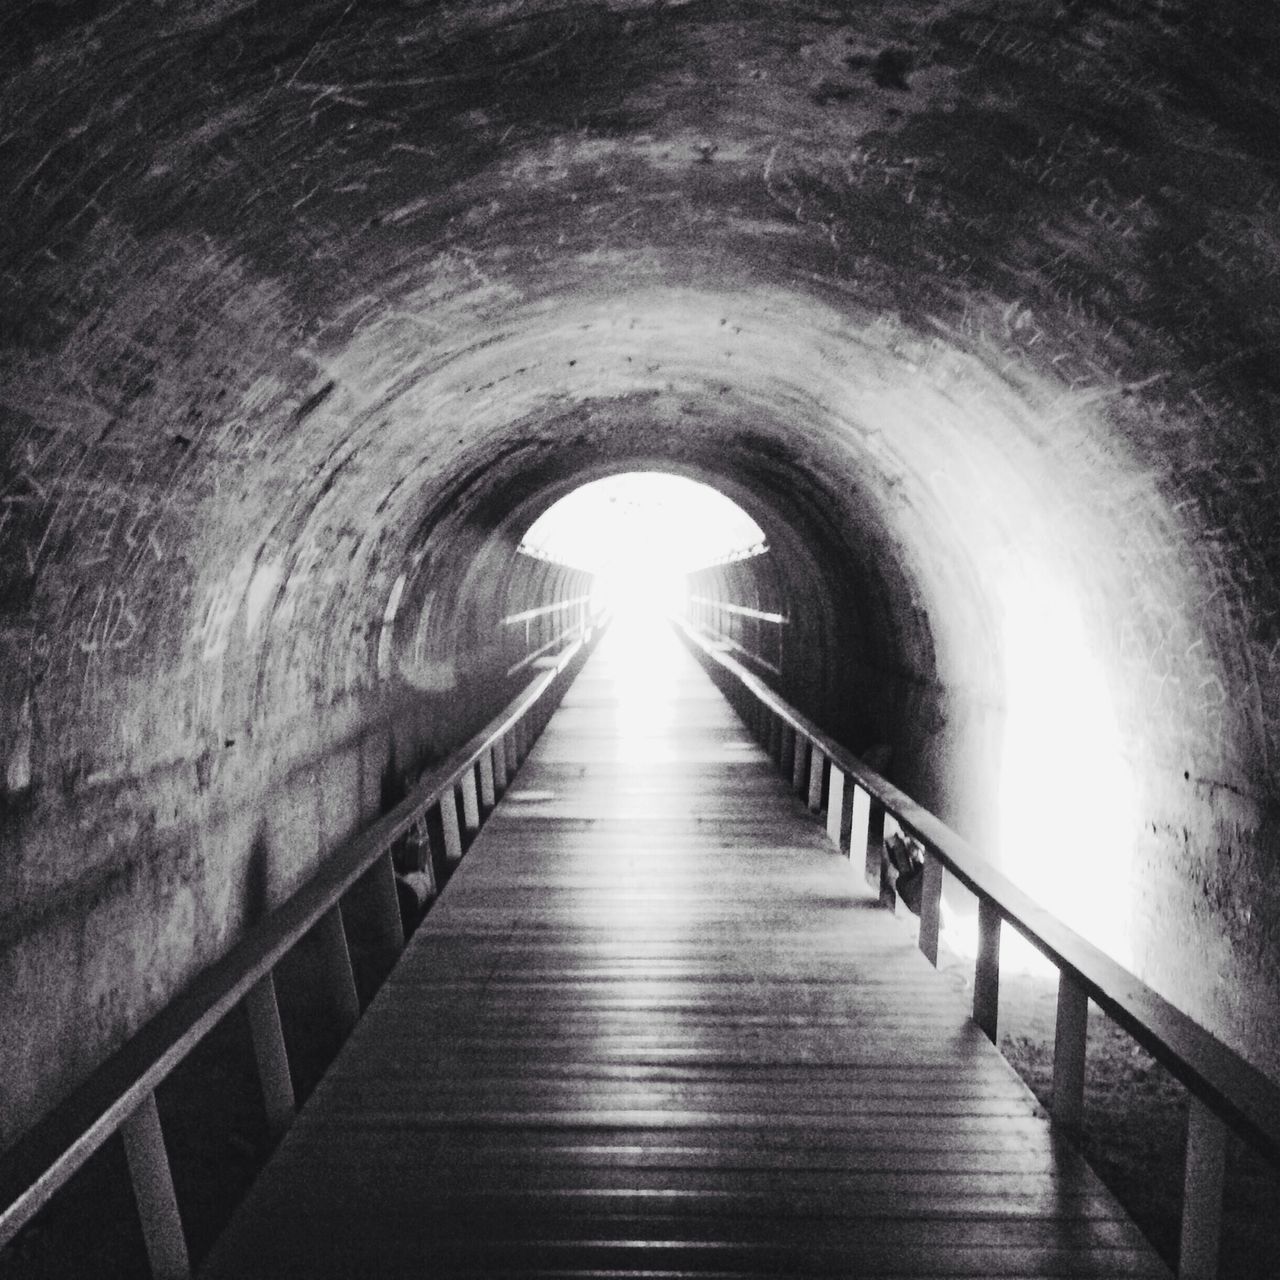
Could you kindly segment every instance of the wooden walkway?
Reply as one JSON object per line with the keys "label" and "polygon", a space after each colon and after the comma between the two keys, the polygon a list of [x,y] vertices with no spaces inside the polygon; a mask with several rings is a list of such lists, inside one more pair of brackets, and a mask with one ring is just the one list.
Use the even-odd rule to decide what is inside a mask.
{"label": "wooden walkway", "polygon": [[790,794],[696,663],[665,633],[644,650],[649,677],[639,686],[618,683],[635,659],[610,635],[576,681],[503,801],[207,1262],[205,1277],[431,1277],[481,1275],[817,1275],[921,1277],[1167,1276],[1167,1271],[1081,1160],[1054,1140],[1031,1095],[973,1024],[957,992],[928,966],[903,922],[869,904],[853,871]]}

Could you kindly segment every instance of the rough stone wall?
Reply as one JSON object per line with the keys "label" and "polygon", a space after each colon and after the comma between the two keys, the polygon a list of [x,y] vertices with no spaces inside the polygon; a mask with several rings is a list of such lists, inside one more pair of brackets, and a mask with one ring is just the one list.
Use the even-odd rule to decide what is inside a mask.
{"label": "rough stone wall", "polygon": [[[849,606],[838,627],[867,654],[851,696],[898,732],[907,784],[1043,893],[1100,884],[1138,971],[1267,1068],[1280,1071],[1280,902],[1274,760],[1280,716],[1277,338],[1280,334],[1280,71],[1274,6],[1182,0],[943,0],[806,6],[726,0],[448,5],[389,0],[77,2],[12,7],[0,35],[0,759],[6,1060],[29,1064],[4,1110],[10,1132],[240,927],[257,821],[323,842],[302,777],[396,711],[378,659],[387,600],[403,575],[405,619],[470,556],[496,556],[565,484],[639,461],[670,466],[778,511]],[[1046,846],[1016,813],[1018,795],[1039,801],[1075,843]],[[1084,899],[1066,910],[1088,932],[1096,914]]]}

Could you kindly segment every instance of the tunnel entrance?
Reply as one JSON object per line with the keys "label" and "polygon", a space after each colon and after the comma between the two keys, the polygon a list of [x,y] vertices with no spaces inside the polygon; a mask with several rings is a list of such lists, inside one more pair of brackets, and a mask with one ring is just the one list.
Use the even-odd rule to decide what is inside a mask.
{"label": "tunnel entrance", "polygon": [[[591,615],[611,620],[610,649],[636,672],[637,700],[644,703],[668,617],[681,618],[777,688],[795,691],[798,676],[847,662],[852,649],[837,644],[825,649],[803,620],[822,594],[786,556],[757,520],[720,489],[682,474],[647,469],[617,473],[581,484],[547,507],[525,532],[519,551],[590,574]],[[1041,900],[1068,903],[1091,922],[1093,937],[1124,963],[1130,963],[1132,801],[1104,674],[1099,670],[1072,589],[1042,571],[1000,580],[993,588],[1001,598],[990,641],[1005,672],[1002,717],[986,779],[994,820],[984,842]],[[897,776],[916,790],[912,757],[929,755],[877,726],[869,713],[887,673],[878,668],[868,686],[844,698],[822,689],[803,701],[840,736],[896,761]],[[971,958],[977,947],[975,907],[968,895],[952,888],[944,906],[948,943],[959,957]],[[1009,972],[1048,973],[1048,962],[1011,930],[1002,944]],[[1056,790],[1069,775],[1081,779],[1092,801],[1088,808],[1062,810]],[[1059,816],[1047,829],[1039,816],[1057,809]]]}
{"label": "tunnel entrance", "polygon": [[526,532],[520,550],[589,571],[593,576],[592,603],[594,612],[611,617],[617,630],[648,627],[656,616],[689,615],[697,603],[696,574],[707,567],[767,553],[765,533],[749,514],[718,489],[683,476],[658,471],[637,471],[613,475],[581,485],[549,507]]}

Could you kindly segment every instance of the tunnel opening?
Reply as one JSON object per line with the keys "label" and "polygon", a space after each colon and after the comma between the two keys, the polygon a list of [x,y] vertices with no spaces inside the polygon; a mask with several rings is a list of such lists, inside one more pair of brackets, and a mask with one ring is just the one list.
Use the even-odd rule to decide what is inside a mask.
{"label": "tunnel opening", "polygon": [[520,551],[582,568],[592,573],[592,610],[624,628],[656,616],[684,616],[696,601],[690,579],[701,569],[769,552],[765,534],[755,520],[735,502],[713,486],[667,471],[622,472],[583,484],[561,498],[540,515],[522,539]]}
{"label": "tunnel opening", "polygon": [[[1057,903],[1089,937],[1126,965],[1134,963],[1136,790],[1119,723],[1120,693],[1099,649],[1096,592],[1082,564],[1055,548],[1030,486],[1000,469],[1004,501],[993,511],[990,484],[960,486],[950,474],[930,477],[937,508],[918,521],[917,541],[881,557],[873,530],[863,540],[824,527],[819,477],[779,475],[766,450],[722,451],[719,471],[654,455],[636,464],[570,457],[491,485],[480,511],[470,517],[516,566],[500,625],[526,629],[513,671],[551,646],[548,617],[572,608],[580,619],[613,616],[615,631],[633,631],[639,657],[654,615],[676,615],[715,640],[855,749],[872,753],[892,779],[946,814],[1041,901]],[[966,957],[977,947],[974,905],[963,889],[949,888],[945,924],[949,945]],[[533,563],[541,574],[580,573],[576,595],[561,593],[536,617],[526,579]],[[1009,968],[1043,972],[1047,963],[1012,930],[1002,943]],[[502,576],[489,569],[472,580],[495,583]],[[1067,800],[1064,779],[1085,802]]]}
{"label": "tunnel opening", "polygon": [[[675,618],[693,627],[871,757],[888,775],[907,781],[924,776],[948,789],[955,808],[988,809],[994,853],[1034,890],[1090,918],[1105,945],[1125,956],[1128,911],[1121,776],[1114,759],[1115,731],[1104,673],[1092,662],[1075,597],[1066,585],[1053,592],[1036,548],[1006,548],[1002,563],[1016,584],[977,569],[977,609],[987,614],[1005,712],[989,769],[972,771],[979,784],[967,791],[951,759],[930,760],[921,701],[884,686],[901,663],[927,679],[934,634],[955,624],[958,581],[949,577],[924,597],[914,622],[924,644],[903,628],[903,602],[918,594],[899,566],[879,564],[877,590],[861,589],[857,562],[871,558],[865,546],[836,540],[804,504],[820,505],[811,475],[782,482],[759,450],[730,458],[724,473],[655,455],[629,470],[625,461],[563,457],[504,475],[501,466],[444,523],[456,559],[458,524],[473,535],[473,563],[459,571],[459,593],[444,610],[428,596],[415,628],[419,643],[433,620],[442,642],[476,651],[489,624],[507,647],[506,677],[525,671],[594,624],[610,622],[609,646],[634,681],[637,713],[665,676],[654,657],[668,651],[656,631]],[[1112,804],[1066,813],[1047,835],[1043,830],[1046,793],[1070,767]],[[967,958],[977,949],[976,905],[961,888],[950,886],[945,911],[945,939],[956,954]],[[1013,931],[1006,931],[1002,953],[1011,971],[1044,971],[1048,963]],[[640,740],[652,728],[644,714],[631,717]],[[1102,818],[1086,850],[1080,826]],[[1103,876],[1113,887],[1099,908],[1097,886]],[[426,557],[439,584],[441,557]],[[927,564],[916,573],[938,576],[939,565]]]}

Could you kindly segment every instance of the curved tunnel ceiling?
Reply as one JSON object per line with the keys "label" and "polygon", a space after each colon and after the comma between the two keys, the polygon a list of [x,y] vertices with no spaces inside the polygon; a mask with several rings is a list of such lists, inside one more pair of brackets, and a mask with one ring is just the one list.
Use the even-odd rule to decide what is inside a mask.
{"label": "curved tunnel ceiling", "polygon": [[[654,465],[716,484],[834,584],[879,729],[898,736],[907,782],[971,835],[999,840],[1000,767],[1011,724],[1069,712],[1108,765],[1060,754],[1087,820],[1090,794],[1124,785],[1126,876],[1183,913],[1233,983],[1280,992],[1280,963],[1249,912],[1277,919],[1274,755],[1280,710],[1276,493],[1280,314],[1280,68],[1272,7],[1186,2],[771,4],[735,3],[438,4],[408,0],[102,3],[31,6],[9,19],[0,152],[7,202],[0,295],[4,345],[0,693],[11,727],[0,734],[10,796],[96,777],[132,779],[255,731],[261,741],[316,707],[358,724],[379,693],[378,631],[395,580],[431,561],[432,532],[451,528],[456,554],[519,537],[540,509],[587,477]],[[1200,993],[1209,1017],[1261,1059],[1280,1062],[1233,997]],[[1184,975],[1154,937],[1154,905],[1133,961],[1166,986]],[[21,872],[30,894],[49,882],[34,861]],[[1043,694],[1078,678],[1088,696]]]}

